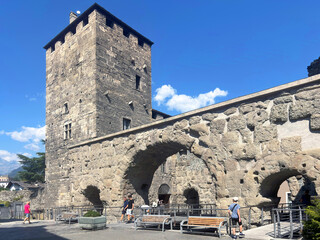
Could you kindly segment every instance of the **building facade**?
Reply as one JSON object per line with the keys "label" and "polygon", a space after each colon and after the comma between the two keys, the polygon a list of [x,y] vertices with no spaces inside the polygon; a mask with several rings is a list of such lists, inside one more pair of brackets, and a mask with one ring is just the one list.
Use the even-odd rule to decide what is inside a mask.
{"label": "building facade", "polygon": [[[47,66],[46,145],[46,207],[89,204],[82,192],[90,186],[95,186],[100,191],[100,198],[110,206],[121,206],[123,195],[130,193],[134,195],[137,205],[150,204],[159,199],[168,204],[214,204],[219,208],[226,208],[232,197],[239,196],[242,205],[259,205],[278,202],[277,192],[282,182],[296,176],[302,177],[308,180],[313,195],[320,191],[320,76],[318,75],[172,117],[153,110],[151,104],[151,50],[152,42],[115,17],[96,3],[78,17],[72,16],[72,23],[45,46]],[[116,215],[108,217],[110,221],[116,220]]]}

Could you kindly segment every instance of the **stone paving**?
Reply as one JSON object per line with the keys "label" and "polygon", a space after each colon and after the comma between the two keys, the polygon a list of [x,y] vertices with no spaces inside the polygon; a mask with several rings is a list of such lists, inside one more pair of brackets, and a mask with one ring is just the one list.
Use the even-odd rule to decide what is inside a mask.
{"label": "stone paving", "polygon": [[[133,224],[109,224],[107,229],[96,231],[79,230],[78,224],[71,224],[59,223],[57,224],[53,221],[35,221],[30,224],[22,224],[22,220],[18,221],[4,222],[0,219],[0,239],[11,240],[25,240],[30,239],[34,240],[41,239],[51,240],[52,239],[63,240],[68,239],[73,240],[79,240],[92,239],[96,240],[105,239],[111,239],[116,240],[120,239],[141,240],[155,239],[160,240],[174,240],[178,239],[187,240],[195,239],[196,240],[217,239],[219,238],[211,233],[203,234],[181,234],[179,230],[168,230],[164,232],[154,229],[149,230],[147,229],[143,229],[135,231]],[[231,239],[227,236],[223,236],[222,239]]]}

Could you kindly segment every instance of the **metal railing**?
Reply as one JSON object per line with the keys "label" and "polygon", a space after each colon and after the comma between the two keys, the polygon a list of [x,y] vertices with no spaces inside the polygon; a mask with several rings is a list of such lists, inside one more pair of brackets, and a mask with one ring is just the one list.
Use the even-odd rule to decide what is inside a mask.
{"label": "metal railing", "polygon": [[288,236],[291,240],[293,238],[294,234],[296,234],[300,235],[301,232],[303,228],[303,221],[308,221],[306,213],[305,215],[305,210],[303,205],[295,205],[290,206],[281,208],[274,208],[272,211],[273,215],[274,231],[274,237],[280,238]]}

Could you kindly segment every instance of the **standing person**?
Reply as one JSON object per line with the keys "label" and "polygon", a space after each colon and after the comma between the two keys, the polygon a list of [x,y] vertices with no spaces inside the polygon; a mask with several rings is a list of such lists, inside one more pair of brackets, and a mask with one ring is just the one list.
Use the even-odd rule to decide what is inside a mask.
{"label": "standing person", "polygon": [[128,204],[128,200],[125,196],[123,199],[124,201],[122,209],[122,213],[121,217],[120,222],[123,222],[123,219],[126,213],[126,211]]}
{"label": "standing person", "polygon": [[30,209],[30,201],[29,203],[28,201],[24,207],[24,212],[26,216],[23,222],[24,225],[25,223],[25,221],[28,220],[29,224],[31,224],[30,219],[31,210]]}
{"label": "standing person", "polygon": [[309,194],[309,190],[306,190],[304,194],[302,196],[300,200],[301,203],[307,206],[311,205],[311,196]]}
{"label": "standing person", "polygon": [[126,211],[128,218],[128,222],[126,223],[130,223],[130,222],[134,217],[133,213],[134,205],[134,201],[131,194],[130,196],[129,194],[128,198],[129,198],[128,204],[126,209],[128,210]]}
{"label": "standing person", "polygon": [[239,236],[240,238],[244,237],[244,234],[242,232],[242,223],[240,215],[240,206],[238,203],[238,197],[234,197],[233,199],[233,203],[229,206],[228,211],[229,216],[231,216],[232,228],[232,233],[231,237],[234,239],[237,239],[236,232],[236,228],[237,224],[239,224],[239,228],[240,232]]}

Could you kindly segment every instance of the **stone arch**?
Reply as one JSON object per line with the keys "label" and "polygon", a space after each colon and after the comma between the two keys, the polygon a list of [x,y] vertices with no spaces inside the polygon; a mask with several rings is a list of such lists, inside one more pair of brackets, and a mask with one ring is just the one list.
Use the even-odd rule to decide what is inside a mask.
{"label": "stone arch", "polygon": [[158,197],[159,201],[165,205],[169,205],[170,203],[169,198],[170,200],[171,190],[169,186],[170,185],[165,184],[161,184],[161,185],[158,190]]}
{"label": "stone arch", "polygon": [[[259,185],[258,191],[262,198],[276,204],[279,202],[277,195],[280,186],[283,182],[292,177],[298,176],[302,176],[307,183],[313,188],[312,191],[316,196],[318,190],[316,188],[317,184],[320,180],[319,175],[319,170],[317,169],[318,159],[310,155],[305,152],[302,152],[294,154],[282,154],[281,156],[275,157],[272,161],[268,161],[262,165],[258,165],[260,169],[256,169],[253,173],[255,183],[258,183]],[[304,187],[299,190],[304,192]],[[261,172],[262,169],[265,172]],[[301,195],[301,193],[297,195]]]}
{"label": "stone arch", "polygon": [[142,199],[143,203],[149,204],[149,200],[148,196],[154,173],[161,164],[166,161],[167,158],[175,154],[183,149],[186,149],[190,146],[186,146],[178,142],[173,142],[159,143],[160,142],[148,147],[144,150],[138,151],[132,158],[125,172],[124,177],[124,192],[137,193]]}
{"label": "stone arch", "polygon": [[183,194],[186,199],[185,202],[187,205],[191,205],[198,206],[200,201],[199,199],[199,195],[198,191],[194,188],[188,188],[184,190]]}

